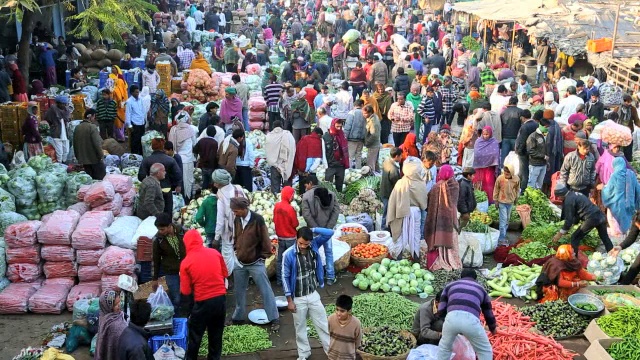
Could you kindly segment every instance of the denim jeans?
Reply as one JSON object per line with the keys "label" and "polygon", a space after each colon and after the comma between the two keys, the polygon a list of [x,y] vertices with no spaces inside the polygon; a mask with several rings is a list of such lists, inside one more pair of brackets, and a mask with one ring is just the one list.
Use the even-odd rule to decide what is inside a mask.
{"label": "denim jeans", "polygon": [[242,110],[242,121],[244,128],[245,126],[245,131],[251,131],[251,129],[249,127],[248,108],[243,107]]}
{"label": "denim jeans", "polygon": [[543,64],[538,64],[537,66],[536,79],[536,83],[540,84],[540,76],[542,73],[543,77],[543,80],[547,78],[547,69],[548,71],[547,65]]}
{"label": "denim jeans", "polygon": [[524,192],[528,184],[529,174],[529,160],[528,156],[526,156],[518,155],[520,163],[520,170],[519,174],[520,182],[521,192]]}
{"label": "denim jeans", "polygon": [[488,338],[487,334],[478,317],[466,311],[459,310],[455,310],[447,313],[442,331],[442,336],[439,343],[438,360],[449,360],[451,356],[453,344],[458,335],[463,335],[471,344],[476,354],[478,360],[492,360],[493,356],[492,348]]}
{"label": "denim jeans", "polygon": [[529,177],[527,186],[537,189],[541,189],[546,172],[546,165],[540,166],[529,165]]}
{"label": "denim jeans", "polygon": [[427,213],[427,211],[425,210],[421,210],[421,215],[420,230],[420,234],[424,234],[424,230]]}
{"label": "denim jeans", "polygon": [[387,213],[388,209],[388,205],[389,199],[387,198],[382,198],[383,207],[382,220],[381,226],[382,230],[386,230],[388,228],[386,224]]}
{"label": "denim jeans", "polygon": [[276,270],[276,274],[277,284],[282,284],[282,265],[283,255],[284,251],[290,247],[295,245],[296,239],[286,240],[281,239],[283,238],[278,238],[278,248]]}
{"label": "denim jeans", "polygon": [[503,137],[501,144],[501,159],[500,166],[504,168],[504,163],[505,159],[510,152],[515,150],[515,147],[516,139],[504,139]]}
{"label": "denim jeans", "polygon": [[264,309],[270,322],[279,319],[279,316],[275,301],[275,297],[268,278],[265,265],[265,261],[261,259],[250,265],[236,266],[233,271],[236,306],[232,318],[235,321],[245,321],[246,301],[249,277],[253,279],[262,296]]}
{"label": "denim jeans", "polygon": [[168,287],[167,291],[170,298],[176,310],[180,307],[180,279],[178,274],[174,274],[172,275],[165,275],[165,279]]}
{"label": "denim jeans", "polygon": [[509,224],[509,220],[513,204],[499,203],[498,202],[499,218],[499,231],[500,233],[499,237],[499,241],[502,241],[506,239],[506,234]]}
{"label": "denim jeans", "polygon": [[334,265],[334,261],[332,249],[332,241],[330,240],[323,245],[325,256],[325,271],[326,273],[325,280],[335,280],[336,278]]}

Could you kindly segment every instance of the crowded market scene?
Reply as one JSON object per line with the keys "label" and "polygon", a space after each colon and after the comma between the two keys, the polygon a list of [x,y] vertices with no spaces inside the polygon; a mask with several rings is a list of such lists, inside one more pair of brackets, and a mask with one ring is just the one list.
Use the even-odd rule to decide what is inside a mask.
{"label": "crowded market scene", "polygon": [[579,0],[239,0],[109,0],[83,1],[0,0],[5,23],[0,40],[0,309],[0,359],[26,360],[329,359],[393,360],[640,359],[640,115],[640,46],[640,6]]}

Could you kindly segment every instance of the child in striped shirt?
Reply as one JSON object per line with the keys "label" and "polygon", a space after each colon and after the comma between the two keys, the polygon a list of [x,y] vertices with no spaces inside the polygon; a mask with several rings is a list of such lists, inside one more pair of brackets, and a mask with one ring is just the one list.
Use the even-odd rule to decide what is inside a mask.
{"label": "child in striped shirt", "polygon": [[336,301],[336,312],[328,317],[328,323],[330,338],[330,343],[327,355],[329,360],[333,360],[356,359],[356,350],[360,347],[362,339],[362,329],[361,324],[358,318],[352,315],[352,311],[353,299],[347,295],[340,295]]}

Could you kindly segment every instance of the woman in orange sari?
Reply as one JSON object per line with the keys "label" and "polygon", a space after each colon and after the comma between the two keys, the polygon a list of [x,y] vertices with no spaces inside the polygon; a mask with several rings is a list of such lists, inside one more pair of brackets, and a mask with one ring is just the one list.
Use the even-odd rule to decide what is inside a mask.
{"label": "woman in orange sari", "polygon": [[190,68],[190,70],[199,69],[204,70],[208,75],[212,75],[212,70],[209,64],[204,58],[203,54],[201,52],[197,52],[195,58],[192,62]]}
{"label": "woman in orange sari", "polygon": [[597,278],[582,267],[582,263],[575,256],[572,246],[568,244],[559,246],[557,251],[555,257],[551,257],[544,263],[541,274],[536,281],[540,294],[540,288],[542,297],[539,302],[542,303],[549,301],[560,300],[567,301],[568,297],[577,292],[579,289],[587,286],[589,281],[593,281]]}
{"label": "woman in orange sari", "polygon": [[124,105],[128,98],[128,85],[125,80],[121,70],[117,65],[113,65],[111,70],[112,72],[108,77],[114,81],[114,87],[112,93],[117,106],[117,116],[114,122],[114,136],[116,140],[121,142],[125,140],[124,130],[125,116],[125,109]]}

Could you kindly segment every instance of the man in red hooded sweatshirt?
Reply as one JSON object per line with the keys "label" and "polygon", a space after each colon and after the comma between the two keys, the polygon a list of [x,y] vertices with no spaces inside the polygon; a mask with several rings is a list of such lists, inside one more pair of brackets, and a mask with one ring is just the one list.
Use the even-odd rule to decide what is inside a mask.
{"label": "man in red hooded sweatshirt", "polygon": [[188,321],[189,335],[187,359],[194,360],[198,358],[198,353],[204,332],[208,330],[208,360],[217,360],[221,359],[223,329],[224,329],[226,309],[226,280],[228,273],[223,257],[217,250],[204,247],[202,238],[197,230],[188,230],[183,237],[186,251],[186,256],[180,264],[180,288],[183,299],[188,299],[192,294],[195,302]]}
{"label": "man in red hooded sweatshirt", "polygon": [[[320,127],[316,127],[311,134],[303,137],[297,144],[296,149],[294,163],[294,167],[301,179],[311,174],[315,174],[315,171],[322,161],[322,138],[323,132]],[[299,185],[300,186],[299,193],[301,194],[305,192],[304,186],[301,181]],[[292,179],[295,172],[292,172]]]}
{"label": "man in red hooded sweatshirt", "polygon": [[[274,208],[273,220],[276,234],[278,239],[277,269],[282,269],[282,256],[285,250],[294,245],[296,241],[297,228],[299,224],[296,211],[291,205],[294,195],[294,189],[290,186],[285,186],[281,192],[281,201],[276,204]],[[276,271],[277,285],[282,286],[282,275],[281,271]]]}

